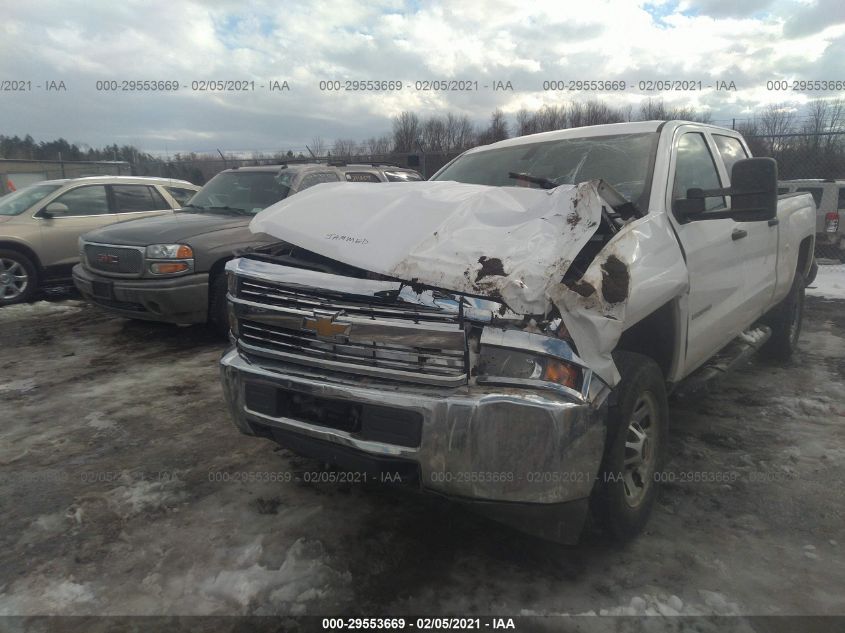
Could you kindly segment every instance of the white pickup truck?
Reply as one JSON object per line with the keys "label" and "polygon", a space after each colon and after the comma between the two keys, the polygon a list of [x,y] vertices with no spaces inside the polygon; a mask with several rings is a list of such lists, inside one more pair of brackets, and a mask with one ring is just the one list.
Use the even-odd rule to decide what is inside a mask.
{"label": "white pickup truck", "polygon": [[695,123],[675,121],[615,124],[558,131],[511,139],[465,152],[428,181],[378,187],[323,184],[258,213],[250,227],[285,241],[275,253],[245,255],[227,263],[231,348],[221,360],[222,382],[232,416],[242,433],[269,438],[297,452],[340,466],[349,481],[398,481],[463,502],[488,515],[544,537],[564,542],[576,542],[590,510],[619,539],[634,536],[648,519],[667,454],[668,392],[718,376],[756,349],[781,360],[794,352],[801,328],[805,277],[812,263],[816,211],[809,194],[777,195],[777,166],[771,158],[751,158],[746,144],[736,131]]}

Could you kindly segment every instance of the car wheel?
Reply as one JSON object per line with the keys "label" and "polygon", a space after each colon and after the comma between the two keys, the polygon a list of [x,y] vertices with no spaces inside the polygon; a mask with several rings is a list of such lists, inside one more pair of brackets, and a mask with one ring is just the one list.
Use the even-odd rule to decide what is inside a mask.
{"label": "car wheel", "polygon": [[221,336],[228,337],[229,329],[227,303],[226,299],[227,289],[227,278],[225,272],[221,272],[215,276],[211,282],[210,287],[209,307],[208,322],[211,328]]}
{"label": "car wheel", "polygon": [[24,255],[16,251],[8,250],[0,250],[0,306],[30,301],[38,285],[37,271],[35,265]]}
{"label": "car wheel", "polygon": [[788,360],[796,350],[802,327],[806,282],[801,272],[796,272],[791,289],[787,297],[770,312],[762,321],[773,329],[771,336],[761,350],[762,354],[771,359],[781,361]]}
{"label": "car wheel", "polygon": [[627,540],[641,532],[649,517],[656,498],[668,440],[668,404],[663,374],[653,359],[643,355],[627,352],[617,352],[613,357],[622,378],[612,394],[607,416],[607,435],[602,466],[593,496],[592,505],[598,523],[617,540]]}

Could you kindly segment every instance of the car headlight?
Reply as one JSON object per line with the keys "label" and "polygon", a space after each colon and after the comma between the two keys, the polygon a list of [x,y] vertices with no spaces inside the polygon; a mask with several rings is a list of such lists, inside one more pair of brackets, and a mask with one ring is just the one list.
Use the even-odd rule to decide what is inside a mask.
{"label": "car headlight", "polygon": [[193,251],[189,246],[182,244],[158,244],[154,245],[150,245],[146,247],[146,258],[151,259],[189,259],[193,257]]}
{"label": "car headlight", "polygon": [[486,379],[499,378],[523,381],[533,380],[558,384],[580,392],[583,382],[582,370],[578,366],[556,358],[505,348],[482,345],[478,363],[478,374]]}

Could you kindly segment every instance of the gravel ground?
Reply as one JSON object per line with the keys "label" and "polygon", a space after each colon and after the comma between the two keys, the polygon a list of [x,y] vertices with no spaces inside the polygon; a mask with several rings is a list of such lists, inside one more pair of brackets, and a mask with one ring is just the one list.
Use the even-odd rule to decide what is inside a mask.
{"label": "gravel ground", "polygon": [[319,468],[264,440],[241,436],[227,419],[215,364],[226,346],[204,330],[128,321],[107,316],[74,298],[59,298],[0,310],[0,614],[508,614],[845,614],[845,536],[842,497],[845,457],[845,301],[809,297],[800,354],[788,365],[773,366],[754,360],[712,393],[672,401],[670,483],[664,489],[646,533],[622,548],[591,535],[578,547],[566,548],[534,540],[434,498],[395,489],[272,481]]}

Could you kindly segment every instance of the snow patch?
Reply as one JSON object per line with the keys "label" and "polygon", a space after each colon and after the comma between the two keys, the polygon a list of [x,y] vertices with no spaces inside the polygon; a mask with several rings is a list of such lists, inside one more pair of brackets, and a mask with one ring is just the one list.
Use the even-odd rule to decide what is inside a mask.
{"label": "snow patch", "polygon": [[101,412],[92,412],[85,417],[85,422],[90,426],[100,431],[111,430],[115,428],[116,426],[115,422],[104,418],[105,414]]}
{"label": "snow patch", "polygon": [[142,480],[110,490],[106,495],[110,505],[114,506],[118,513],[125,518],[147,511],[157,510],[181,502],[185,497],[185,493],[178,489],[181,485],[177,478],[163,481],[150,481]]}
{"label": "snow patch", "polygon": [[806,294],[823,298],[845,300],[845,265],[831,266],[824,266],[820,265],[818,269],[818,273],[812,285],[806,289]]}
{"label": "snow patch", "polygon": [[246,547],[236,560],[243,568],[220,571],[214,577],[200,583],[200,591],[208,597],[234,602],[244,608],[259,601],[267,601],[281,612],[301,615],[307,612],[309,603],[329,597],[334,601],[342,594],[351,581],[350,572],[338,572],[329,565],[321,542],[300,538],[289,548],[279,569],[268,568],[258,562],[264,550],[259,542]]}
{"label": "snow patch", "polygon": [[61,313],[74,312],[82,309],[83,303],[77,300],[69,300],[58,302],[45,301],[44,300],[31,303],[23,303],[5,306],[0,311],[0,321],[4,320],[9,317],[14,318],[36,312],[41,313]]}
{"label": "snow patch", "polygon": [[94,601],[95,596],[88,583],[77,583],[69,579],[58,581],[53,580],[49,581],[43,579],[34,587],[20,587],[16,593],[10,594],[0,594],[0,615],[6,616],[21,615],[61,615],[74,612],[73,607],[79,604],[86,604]]}
{"label": "snow patch", "polygon": [[0,393],[11,392],[26,393],[38,387],[33,378],[26,379],[16,380],[0,384]]}

